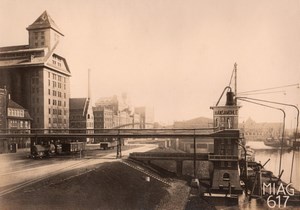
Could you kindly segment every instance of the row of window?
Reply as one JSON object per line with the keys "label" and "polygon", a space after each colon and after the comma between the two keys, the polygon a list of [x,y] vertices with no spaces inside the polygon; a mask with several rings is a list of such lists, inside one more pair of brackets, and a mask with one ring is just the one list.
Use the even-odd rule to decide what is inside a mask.
{"label": "row of window", "polygon": [[28,121],[18,120],[9,120],[9,127],[12,128],[29,128],[29,124],[30,125]]}
{"label": "row of window", "polygon": [[23,117],[24,117],[24,110],[20,109],[18,109],[8,108],[8,116]]}
{"label": "row of window", "polygon": [[[64,81],[62,82],[66,83],[66,77],[64,77],[60,75],[53,73],[48,72],[48,79],[50,79],[51,78],[51,74],[52,74],[52,79],[54,80],[58,80],[60,82]],[[61,61],[61,59],[58,59],[58,61],[54,60],[52,61],[59,62]]]}
{"label": "row of window", "polygon": [[54,119],[50,118],[49,117],[49,122],[48,120],[49,124],[54,123],[62,123],[66,124],[67,122],[67,120],[66,119],[58,118],[52,118]]}
{"label": "row of window", "polygon": [[53,109],[49,108],[48,111],[49,114],[58,115],[62,115],[62,113],[65,115],[67,115],[67,110],[57,109]]}
{"label": "row of window", "polygon": [[30,56],[38,57],[42,56],[42,53],[40,52],[21,52],[17,53],[4,53],[0,55],[0,60],[5,59],[17,58],[21,58],[22,56],[22,58],[26,57],[28,58]]}
{"label": "row of window", "polygon": [[[52,90],[52,95],[55,96],[57,96],[61,98],[62,96],[62,92],[54,90]],[[48,91],[48,95],[51,95],[51,91],[49,88]],[[63,96],[66,100],[66,93],[64,93]]]}
{"label": "row of window", "polygon": [[54,60],[52,60],[52,62],[53,64],[58,66],[59,67],[63,66],[61,64],[61,63]]}
{"label": "row of window", "polygon": [[[52,101],[52,105],[58,106],[62,106],[62,101],[60,100],[53,99]],[[48,104],[51,105],[51,99],[48,99]],[[63,106],[66,107],[66,101],[63,101]]]}
{"label": "row of window", "polygon": [[[55,88],[57,87],[61,89],[62,87],[62,83],[54,81],[52,81],[52,87]],[[50,87],[51,86],[51,82],[49,78],[48,80],[48,86]],[[64,90],[66,90],[66,84],[63,84]]]}

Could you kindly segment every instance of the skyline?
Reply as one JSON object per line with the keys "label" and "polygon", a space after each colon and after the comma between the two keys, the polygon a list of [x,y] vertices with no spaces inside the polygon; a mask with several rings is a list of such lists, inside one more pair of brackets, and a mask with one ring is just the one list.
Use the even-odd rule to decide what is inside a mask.
{"label": "skyline", "polygon": [[[173,121],[186,120],[201,116],[212,118],[212,111],[208,108],[215,105],[223,90],[229,83],[234,63],[238,63],[238,92],[282,86],[299,83],[300,75],[299,63],[300,47],[300,1],[261,1],[241,2],[236,0],[224,1],[172,1],[168,0],[154,1],[138,0],[86,1],[76,0],[70,4],[66,1],[44,1],[32,0],[24,2],[0,0],[0,18],[1,34],[0,47],[28,44],[28,36],[26,27],[33,23],[46,9],[65,36],[59,46],[62,54],[67,60],[71,70],[71,97],[87,97],[87,71],[91,68],[91,92],[94,103],[98,98],[121,94],[126,91],[134,106],[153,106],[155,111],[155,121],[169,123]],[[281,113],[242,102],[240,112],[240,123],[249,117],[259,122],[268,121],[279,122],[283,119]],[[283,92],[266,95],[250,96],[257,98],[300,105],[300,89],[293,87],[278,89],[286,92],[285,96]],[[295,111],[285,108],[288,113],[287,126],[294,124]]]}

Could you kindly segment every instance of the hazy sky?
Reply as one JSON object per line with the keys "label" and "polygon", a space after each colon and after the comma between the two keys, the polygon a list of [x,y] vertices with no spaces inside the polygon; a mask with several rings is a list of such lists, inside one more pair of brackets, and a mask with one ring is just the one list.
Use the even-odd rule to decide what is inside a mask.
{"label": "hazy sky", "polygon": [[[225,87],[229,82],[234,63],[238,63],[238,92],[295,84],[300,82],[300,0],[256,0],[247,1],[235,0],[97,0],[29,0],[25,1],[7,0],[0,0],[0,46],[4,46],[28,44],[28,34],[26,27],[31,24],[46,10],[65,35],[60,45],[60,50],[67,61],[72,72],[71,85],[71,97],[83,97],[87,95],[87,72],[90,67],[92,74],[91,88],[93,99],[127,92],[133,105],[148,105],[154,107],[156,121],[173,122],[173,120],[184,120],[201,116],[212,117],[212,112],[209,107],[215,105]],[[240,122],[251,116],[255,121],[282,121],[281,112],[241,102]],[[251,96],[288,103],[300,104],[300,89],[291,87],[274,90],[284,92]],[[294,123],[295,111],[287,108],[289,112],[288,127]]]}

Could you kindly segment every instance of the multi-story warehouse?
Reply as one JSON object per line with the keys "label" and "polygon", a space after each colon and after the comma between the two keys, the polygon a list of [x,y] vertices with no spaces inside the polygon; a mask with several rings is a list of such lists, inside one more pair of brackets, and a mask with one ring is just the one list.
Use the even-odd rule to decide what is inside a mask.
{"label": "multi-story warehouse", "polygon": [[[97,133],[101,133],[102,131],[102,129],[110,129],[114,127],[114,115],[113,110],[110,109],[105,107],[99,106],[97,107],[93,107],[94,123],[94,132]],[[109,139],[105,138],[101,138],[97,137],[94,140],[94,142],[106,141]]]}
{"label": "multi-story warehouse", "polygon": [[[71,131],[70,132],[91,133],[93,133],[94,125],[94,120],[92,108],[89,98],[70,98],[69,105],[70,103],[69,119],[69,123]],[[85,139],[87,143],[93,142],[93,138],[85,138],[81,139],[83,140]]]}
{"label": "multi-story warehouse", "polygon": [[69,83],[69,79],[71,75],[66,59],[59,55],[56,51],[60,38],[64,36],[46,10],[35,22],[27,27],[29,35],[29,45],[2,47],[0,49],[0,86],[5,86],[11,95],[13,100],[28,110],[33,119],[32,128],[69,128],[69,94],[70,90]]}
{"label": "multi-story warehouse", "polygon": [[114,121],[113,117],[114,115],[112,110],[108,108],[102,107],[93,107],[94,121],[94,125],[95,129],[110,129],[114,127]]}

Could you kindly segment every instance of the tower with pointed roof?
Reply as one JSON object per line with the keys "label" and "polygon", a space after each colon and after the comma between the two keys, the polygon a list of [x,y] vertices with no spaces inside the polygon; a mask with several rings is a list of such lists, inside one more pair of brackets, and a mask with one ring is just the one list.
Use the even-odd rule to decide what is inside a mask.
{"label": "tower with pointed roof", "polygon": [[36,20],[36,21],[29,26],[28,25],[27,29],[29,33],[29,48],[40,48],[47,47],[51,49],[59,42],[60,38],[60,37],[64,36],[61,31],[50,16],[47,11],[44,11]]}
{"label": "tower with pointed roof", "polygon": [[29,43],[25,45],[16,46],[0,47],[0,87],[6,87],[7,91],[11,94],[13,100],[28,110],[32,120],[32,128],[69,128],[69,115],[70,79],[71,73],[68,65],[66,59],[57,52],[57,48],[60,38],[64,36],[61,31],[46,10],[31,24],[27,28],[29,35]]}

